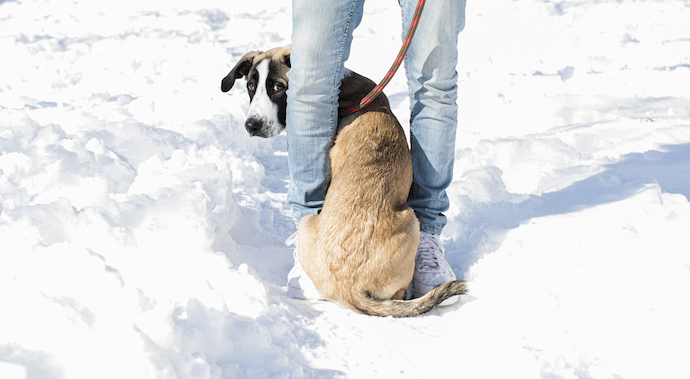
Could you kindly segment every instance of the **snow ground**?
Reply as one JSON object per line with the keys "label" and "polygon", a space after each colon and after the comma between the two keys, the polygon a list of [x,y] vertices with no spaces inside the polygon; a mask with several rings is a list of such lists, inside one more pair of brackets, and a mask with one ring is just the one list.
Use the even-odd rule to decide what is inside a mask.
{"label": "snow ground", "polygon": [[[244,52],[290,43],[290,2],[262,0],[250,2],[131,0],[100,2],[52,0],[0,0],[0,331],[0,378],[329,378],[333,377],[602,378],[690,378],[690,205],[690,18],[688,0],[650,1],[470,1],[460,45],[460,119],[454,181],[449,190],[452,206],[443,238],[455,274],[468,280],[472,292],[457,304],[412,319],[373,318],[356,314],[329,303],[287,300],[284,280],[292,264],[291,250],[282,242],[296,230],[284,197],[289,179],[284,135],[268,141],[248,137],[242,126],[248,100],[242,87],[223,95],[219,82]],[[358,28],[349,67],[376,80],[386,72],[399,47],[400,21],[396,1],[368,1],[364,23]],[[403,75],[398,74],[386,91],[403,125],[408,104]]]}

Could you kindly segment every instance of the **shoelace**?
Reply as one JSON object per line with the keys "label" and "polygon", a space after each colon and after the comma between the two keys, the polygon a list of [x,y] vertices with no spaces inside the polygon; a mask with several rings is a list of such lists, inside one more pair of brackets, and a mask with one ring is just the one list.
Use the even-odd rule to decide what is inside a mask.
{"label": "shoelace", "polygon": [[294,232],[285,242],[285,243],[287,246],[291,246],[293,245],[297,246],[297,240],[298,240],[297,236],[297,232]]}
{"label": "shoelace", "polygon": [[293,251],[293,258],[295,262],[295,268],[298,264],[301,268],[301,264],[299,262],[298,241],[297,232],[294,232],[284,243],[288,246],[293,246],[295,247]]}
{"label": "shoelace", "polygon": [[422,271],[430,271],[439,270],[440,267],[438,261],[438,253],[443,254],[444,252],[443,248],[437,238],[437,237],[431,234],[422,233],[420,237],[420,246],[418,250],[416,261],[417,270]]}

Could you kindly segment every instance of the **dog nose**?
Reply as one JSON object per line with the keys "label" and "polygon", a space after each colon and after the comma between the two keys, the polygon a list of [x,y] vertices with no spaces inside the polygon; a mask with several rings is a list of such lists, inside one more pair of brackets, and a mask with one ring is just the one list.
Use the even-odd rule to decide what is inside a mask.
{"label": "dog nose", "polygon": [[260,131],[262,127],[262,123],[260,119],[250,118],[246,120],[245,125],[246,130],[252,135],[257,135]]}

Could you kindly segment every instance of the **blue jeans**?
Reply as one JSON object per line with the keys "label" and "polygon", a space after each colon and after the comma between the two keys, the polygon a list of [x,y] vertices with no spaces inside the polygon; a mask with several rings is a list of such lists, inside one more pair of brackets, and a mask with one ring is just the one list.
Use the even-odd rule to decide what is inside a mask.
{"label": "blue jeans", "polygon": [[[353,30],[359,25],[362,17],[364,0],[293,0],[293,32],[287,108],[287,127],[288,155],[291,178],[287,199],[298,222],[304,215],[319,213],[330,181],[330,164],[328,152],[334,141],[336,130],[339,86],[344,74],[344,63],[349,56]],[[428,0],[426,4],[417,30],[405,60],[405,66],[410,92],[411,151],[413,166],[413,183],[407,203],[416,213],[423,231],[439,235],[447,221],[443,213],[450,208],[446,190],[452,180],[457,122],[457,49],[458,35],[464,26],[465,0]],[[401,0],[404,37],[414,12],[417,0]]]}

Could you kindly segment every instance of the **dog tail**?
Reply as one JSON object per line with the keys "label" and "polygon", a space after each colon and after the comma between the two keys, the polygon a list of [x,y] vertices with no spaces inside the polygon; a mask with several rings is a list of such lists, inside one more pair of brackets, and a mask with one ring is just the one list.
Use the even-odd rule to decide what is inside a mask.
{"label": "dog tail", "polygon": [[443,301],[453,296],[467,293],[467,289],[465,281],[458,281],[457,280],[442,284],[431,291],[422,297],[412,300],[407,301],[403,300],[382,300],[373,298],[370,294],[365,294],[353,297],[353,303],[349,305],[354,310],[359,313],[376,316],[410,317],[426,313]]}

